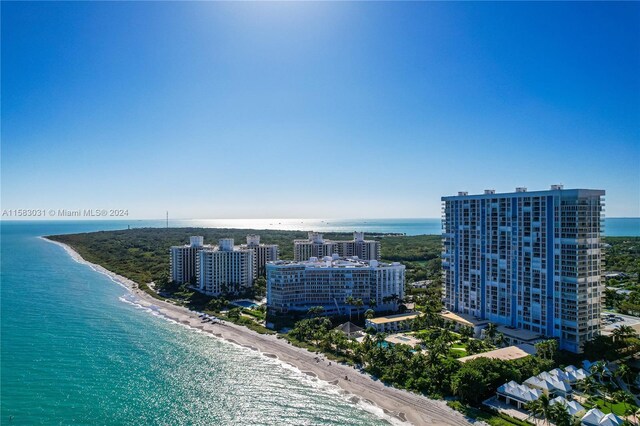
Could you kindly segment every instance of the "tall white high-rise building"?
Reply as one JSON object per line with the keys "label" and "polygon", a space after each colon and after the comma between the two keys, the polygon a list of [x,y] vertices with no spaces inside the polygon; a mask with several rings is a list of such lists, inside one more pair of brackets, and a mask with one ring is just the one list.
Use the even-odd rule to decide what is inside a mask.
{"label": "tall white high-rise building", "polygon": [[255,253],[253,249],[245,249],[238,247],[234,247],[234,240],[230,238],[220,239],[218,248],[201,250],[199,253],[199,291],[208,295],[217,296],[225,292],[236,293],[252,286],[254,279],[254,259]]}
{"label": "tall white high-rise building", "polygon": [[308,232],[308,240],[294,240],[294,260],[299,261],[306,260],[312,257],[320,258],[337,254],[341,257],[357,257],[364,260],[380,260],[380,242],[372,240],[364,240],[364,232],[354,232],[354,240],[340,241],[324,240],[323,234],[315,232]]}
{"label": "tall white high-rise building", "polygon": [[560,348],[575,352],[581,351],[584,343],[599,334],[602,286],[601,281],[601,240],[603,217],[603,190],[565,189],[559,184],[546,191],[527,192],[526,188],[517,188],[515,193],[497,194],[491,189],[480,195],[472,195],[462,192],[457,196],[443,197],[443,268],[445,292],[445,306],[452,311],[467,314],[512,328],[559,339]]}
{"label": "tall white high-rise building", "polygon": [[171,280],[179,284],[188,283],[198,278],[198,253],[202,250],[212,246],[205,246],[203,236],[191,236],[189,245],[175,246],[170,247],[170,265]]}
{"label": "tall white high-rise building", "polygon": [[405,280],[405,266],[395,262],[391,264],[380,262],[376,260],[365,261],[354,258],[327,257],[322,259],[312,258],[306,261],[283,261],[269,262],[266,267],[267,271],[267,306],[276,312],[299,311],[307,311],[310,307],[323,306],[326,313],[338,313],[343,314],[354,308],[346,304],[347,298],[362,299],[365,309],[370,307],[376,310],[392,310],[399,299],[404,298]]}
{"label": "tall white high-rise building", "polygon": [[277,244],[261,244],[259,235],[251,234],[253,235],[247,235],[246,239],[247,243],[240,246],[243,249],[253,249],[255,253],[254,260],[254,277],[263,276],[266,274],[265,266],[267,262],[278,260],[279,254],[279,249]]}

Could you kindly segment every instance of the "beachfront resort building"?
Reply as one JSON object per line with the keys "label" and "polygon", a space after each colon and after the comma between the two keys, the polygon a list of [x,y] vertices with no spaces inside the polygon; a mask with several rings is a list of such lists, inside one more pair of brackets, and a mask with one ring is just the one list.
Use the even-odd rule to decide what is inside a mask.
{"label": "beachfront resort building", "polygon": [[557,338],[561,348],[574,352],[581,352],[584,343],[600,333],[601,287],[601,242],[604,190],[565,189],[560,185],[553,185],[549,191],[527,192],[526,188],[517,188],[515,193],[496,194],[492,189],[480,195],[469,195],[463,191],[456,196],[443,197],[443,250],[442,261],[445,291],[445,305],[448,310],[502,325],[505,330],[523,330],[535,335]]}
{"label": "beachfront resort building", "polygon": [[306,311],[312,307],[323,306],[326,314],[345,314],[358,309],[347,304],[347,298],[361,299],[364,304],[362,309],[391,310],[398,299],[404,298],[405,274],[405,266],[398,263],[383,263],[376,260],[361,260],[357,258],[344,258],[334,255],[320,259],[313,257],[306,261],[276,261],[267,264],[267,305],[273,312]]}
{"label": "beachfront resort building", "polygon": [[197,280],[199,267],[199,252],[206,248],[211,248],[211,246],[205,246],[203,236],[191,236],[189,244],[178,246],[172,246],[170,249],[170,275],[173,282],[180,284],[188,283]]}
{"label": "beachfront resort building", "polygon": [[410,330],[414,320],[422,314],[415,312],[411,313],[399,314],[366,319],[365,324],[365,328],[374,328],[376,332],[381,333],[397,333],[395,332]]}
{"label": "beachfront resort building", "polygon": [[308,239],[294,240],[294,261],[300,261],[307,260],[312,257],[320,258],[337,254],[341,257],[355,257],[365,260],[380,260],[380,241],[364,240],[364,232],[354,232],[354,240],[340,241],[324,240],[323,234],[315,232],[308,232]]}
{"label": "beachfront resort building", "polygon": [[240,246],[241,249],[250,249],[254,250],[254,277],[263,276],[266,274],[265,266],[267,262],[278,260],[279,254],[279,250],[278,245],[272,244],[261,244],[259,235],[251,234],[253,235],[247,235],[246,239],[247,243]]}
{"label": "beachfront resort building", "polygon": [[254,276],[254,250],[234,246],[234,240],[230,238],[220,239],[218,247],[205,249],[199,252],[199,274],[198,287],[200,292],[213,296],[217,296],[226,292],[236,293],[244,289],[250,288],[253,284]]}

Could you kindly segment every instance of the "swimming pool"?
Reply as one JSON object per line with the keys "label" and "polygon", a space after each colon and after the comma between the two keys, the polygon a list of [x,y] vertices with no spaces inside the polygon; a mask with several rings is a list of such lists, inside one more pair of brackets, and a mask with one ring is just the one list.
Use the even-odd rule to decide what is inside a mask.
{"label": "swimming pool", "polygon": [[259,306],[254,302],[249,300],[237,300],[239,301],[234,301],[230,303],[244,308],[255,308]]}

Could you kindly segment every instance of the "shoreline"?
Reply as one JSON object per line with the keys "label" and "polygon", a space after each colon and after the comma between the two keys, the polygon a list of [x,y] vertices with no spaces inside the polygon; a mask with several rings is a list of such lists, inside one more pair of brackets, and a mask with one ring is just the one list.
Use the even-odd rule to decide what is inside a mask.
{"label": "shoreline", "polygon": [[[268,358],[276,359],[297,369],[303,374],[332,385],[340,387],[350,401],[356,404],[360,402],[371,405],[384,413],[383,418],[392,423],[400,423],[418,425],[466,425],[473,424],[464,415],[448,407],[444,401],[430,399],[424,396],[388,386],[365,373],[361,373],[352,367],[333,362],[330,366],[322,354],[316,354],[290,344],[285,339],[279,339],[274,335],[264,335],[225,320],[225,325],[217,324],[203,323],[196,313],[187,308],[157,299],[139,289],[137,283],[96,264],[87,261],[78,253],[66,244],[40,237],[44,240],[62,247],[73,260],[109,277],[113,281],[125,288],[138,299],[134,302],[142,308],[151,309],[166,318],[196,330],[208,333],[215,337],[259,353]],[[321,357],[322,361],[317,363],[316,359]]]}

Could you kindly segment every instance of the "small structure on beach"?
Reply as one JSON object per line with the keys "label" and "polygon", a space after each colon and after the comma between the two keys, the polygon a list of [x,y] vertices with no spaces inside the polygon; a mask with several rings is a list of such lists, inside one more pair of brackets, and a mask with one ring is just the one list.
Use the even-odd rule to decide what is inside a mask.
{"label": "small structure on beach", "polygon": [[352,338],[358,338],[364,336],[364,329],[356,325],[351,322],[346,322],[334,328],[334,330],[343,332],[347,337]]}

